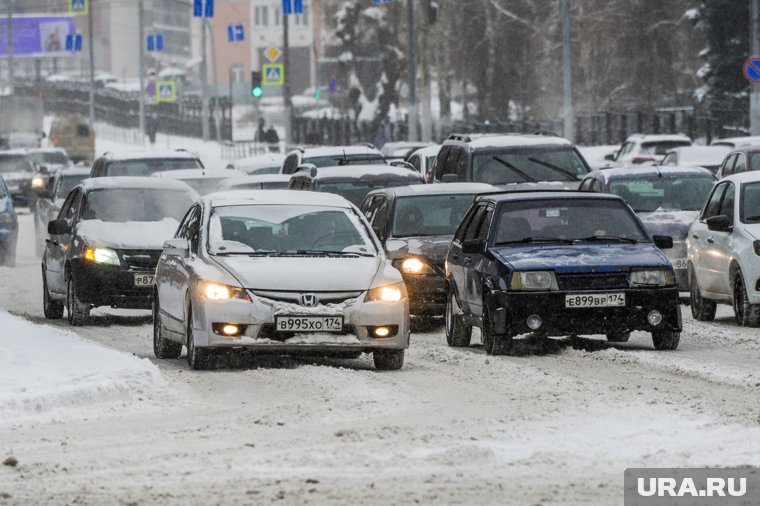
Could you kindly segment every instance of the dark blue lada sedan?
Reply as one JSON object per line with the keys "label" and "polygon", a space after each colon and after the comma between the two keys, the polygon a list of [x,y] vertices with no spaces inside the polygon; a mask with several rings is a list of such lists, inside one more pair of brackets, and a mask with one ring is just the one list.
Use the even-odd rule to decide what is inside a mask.
{"label": "dark blue lada sedan", "polygon": [[477,198],[457,230],[446,261],[447,296],[446,309],[446,333],[449,346],[469,346],[473,326],[481,327],[485,351],[490,354],[509,354],[514,336],[535,333],[551,336],[602,334],[615,343],[627,341],[632,331],[650,331],[656,350],[672,350],[678,347],[682,326],[678,293],[673,268],[659,248],[672,248],[672,238],[665,236],[650,237],[635,214],[618,196],[591,193],[535,191],[482,195]]}

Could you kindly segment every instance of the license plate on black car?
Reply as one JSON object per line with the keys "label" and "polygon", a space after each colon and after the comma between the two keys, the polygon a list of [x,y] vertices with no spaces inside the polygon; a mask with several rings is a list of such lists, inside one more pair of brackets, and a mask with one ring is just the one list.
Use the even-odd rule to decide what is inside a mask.
{"label": "license plate on black car", "polygon": [[343,328],[343,316],[279,316],[275,318],[276,330],[282,332],[342,332]]}
{"label": "license plate on black car", "polygon": [[593,294],[574,294],[566,295],[566,308],[589,308],[612,307],[625,307],[625,293],[597,293]]}
{"label": "license plate on black car", "polygon": [[147,274],[135,274],[134,279],[134,286],[140,287],[147,286],[151,286],[154,280],[154,276]]}

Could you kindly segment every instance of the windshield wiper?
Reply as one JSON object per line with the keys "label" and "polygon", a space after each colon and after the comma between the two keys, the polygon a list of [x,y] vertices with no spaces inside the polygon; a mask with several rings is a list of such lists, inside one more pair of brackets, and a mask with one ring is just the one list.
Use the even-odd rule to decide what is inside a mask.
{"label": "windshield wiper", "polygon": [[573,181],[577,181],[577,178],[570,172],[562,168],[547,162],[531,157],[527,159],[532,162],[543,166],[561,173],[566,176],[568,180]]}
{"label": "windshield wiper", "polygon": [[637,244],[638,240],[630,238],[619,236],[596,235],[583,238],[575,239],[575,241],[602,241],[619,242],[623,242],[633,244]]}
{"label": "windshield wiper", "polygon": [[513,171],[522,177],[529,182],[537,182],[537,180],[531,177],[526,173],[516,167],[508,161],[504,160],[497,156],[494,156],[493,159],[500,163],[509,169]]}
{"label": "windshield wiper", "polygon": [[310,250],[307,249],[303,250],[297,250],[291,254],[298,255],[309,255],[332,256],[332,255],[339,256],[368,256],[370,257],[374,255],[367,253],[355,252],[347,251],[337,251],[315,250]]}
{"label": "windshield wiper", "polygon": [[756,222],[760,221],[760,215],[756,215],[754,216],[746,217],[744,221],[749,222]]}
{"label": "windshield wiper", "polygon": [[521,240],[511,241],[506,241],[498,242],[494,245],[498,246],[500,245],[515,244],[522,244],[542,242],[557,242],[569,244],[573,244],[573,240],[557,238],[549,237],[527,237]]}

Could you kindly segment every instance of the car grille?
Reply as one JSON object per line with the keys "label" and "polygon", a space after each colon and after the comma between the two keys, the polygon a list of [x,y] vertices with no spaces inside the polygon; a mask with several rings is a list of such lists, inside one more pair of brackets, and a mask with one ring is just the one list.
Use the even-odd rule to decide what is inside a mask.
{"label": "car grille", "polygon": [[625,273],[615,273],[613,274],[603,274],[557,275],[557,279],[560,290],[591,290],[613,288],[624,288],[628,287],[628,275]]}
{"label": "car grille", "polygon": [[304,294],[313,294],[317,296],[319,305],[336,304],[340,304],[358,297],[363,293],[359,291],[349,292],[299,292],[257,291],[251,290],[254,295],[258,297],[268,299],[273,301],[300,305],[300,297]]}
{"label": "car grille", "polygon": [[161,254],[161,250],[142,250],[138,251],[132,250],[127,251],[119,251],[124,266],[130,271],[141,272],[154,272],[158,263],[159,258]]}

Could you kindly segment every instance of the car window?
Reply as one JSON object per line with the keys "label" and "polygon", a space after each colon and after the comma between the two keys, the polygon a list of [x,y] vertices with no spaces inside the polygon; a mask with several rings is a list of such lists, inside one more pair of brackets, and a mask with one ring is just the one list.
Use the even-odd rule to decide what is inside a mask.
{"label": "car window", "polygon": [[104,176],[136,176],[138,177],[149,176],[157,172],[192,169],[202,169],[201,165],[196,159],[147,159],[116,161],[110,162],[107,166]]}
{"label": "car window", "polygon": [[629,153],[633,150],[635,144],[632,142],[625,142],[618,153],[616,157],[616,160]]}
{"label": "car window", "polygon": [[472,205],[474,198],[474,194],[453,195],[437,195],[406,197],[401,197],[396,200],[393,216],[392,236],[397,237],[442,236],[453,235],[459,226],[465,214]]}
{"label": "car window", "polygon": [[376,197],[374,196],[368,196],[361,205],[360,209],[362,213],[369,222],[372,215],[371,211],[372,205]]}
{"label": "car window", "polygon": [[740,153],[736,155],[736,160],[733,168],[733,172],[732,173],[736,174],[744,172],[746,167],[745,162],[745,155],[742,153]]}
{"label": "car window", "polygon": [[481,226],[485,218],[486,212],[486,205],[479,205],[477,209],[476,213],[473,217],[466,230],[464,236],[464,241],[476,240],[479,234]]}
{"label": "car window", "polygon": [[493,215],[493,208],[488,207],[486,212],[484,218],[481,223],[478,231],[477,238],[480,241],[485,242],[487,239],[489,230]]}
{"label": "car window", "polygon": [[686,147],[691,145],[691,141],[659,141],[655,142],[648,142],[642,143],[640,154],[659,155],[664,155],[673,148],[680,147]]}
{"label": "car window", "polygon": [[387,198],[383,197],[376,198],[374,215],[371,224],[372,229],[373,229],[378,237],[382,239],[387,224],[389,207]]}
{"label": "car window", "polygon": [[69,213],[75,196],[73,193],[69,194],[65,201],[60,210],[57,218],[58,220],[65,219]]}
{"label": "car window", "polygon": [[725,183],[716,186],[708,200],[701,218],[703,220],[718,215],[719,210],[723,195],[727,186]]}
{"label": "car window", "polygon": [[456,174],[460,158],[463,156],[463,150],[458,147],[452,148],[442,173],[443,175],[452,174]]}
{"label": "car window", "polygon": [[436,180],[440,180],[443,174],[444,168],[446,164],[451,148],[450,146],[443,146],[440,151],[436,160],[434,172]]}
{"label": "car window", "polygon": [[454,241],[462,242],[465,234],[469,226],[480,207],[472,206],[465,215],[454,236]]}
{"label": "car window", "polygon": [[492,149],[476,152],[473,160],[472,181],[496,185],[542,181],[566,181],[579,182],[589,173],[588,168],[575,150],[568,146],[537,146],[502,149]]}
{"label": "car window", "polygon": [[179,238],[188,239],[189,237],[188,232],[188,228],[191,221],[199,206],[194,206],[190,208],[182,219],[175,234],[175,238]]}
{"label": "car window", "polygon": [[741,184],[740,220],[745,223],[760,223],[760,182]]}
{"label": "car window", "polygon": [[733,165],[736,158],[736,154],[732,154],[727,157],[724,161],[721,167],[721,175],[724,177],[733,173]]}
{"label": "car window", "polygon": [[467,150],[462,149],[459,155],[455,169],[459,181],[470,181],[469,168],[469,155]]}
{"label": "car window", "polygon": [[79,208],[82,200],[82,194],[81,190],[76,189],[72,196],[71,206],[68,209],[64,218],[67,222],[70,227],[74,224],[77,214]]}
{"label": "car window", "polygon": [[114,223],[137,222],[155,222],[167,219],[179,220],[194,203],[194,193],[189,191],[143,188],[115,188],[97,189],[88,193],[83,207],[82,220],[97,220]]}
{"label": "car window", "polygon": [[633,172],[628,175],[611,179],[609,185],[609,193],[619,196],[637,212],[672,211],[696,211],[701,210],[706,198],[714,184],[714,178],[708,175],[696,175],[664,177],[646,176],[637,176]]}
{"label": "car window", "polygon": [[413,166],[415,170],[424,174],[423,169],[422,171],[420,156],[416,155],[415,155],[410,158],[409,163]]}
{"label": "car window", "polygon": [[677,165],[677,155],[674,153],[668,153],[662,162],[662,165],[669,166],[673,166]]}
{"label": "car window", "polygon": [[750,169],[748,170],[755,171],[760,170],[760,153],[756,152],[750,154]]}
{"label": "car window", "polygon": [[731,225],[733,225],[734,221],[734,207],[735,191],[733,183],[729,183],[727,186],[718,214],[718,215],[722,215],[727,216]]}

